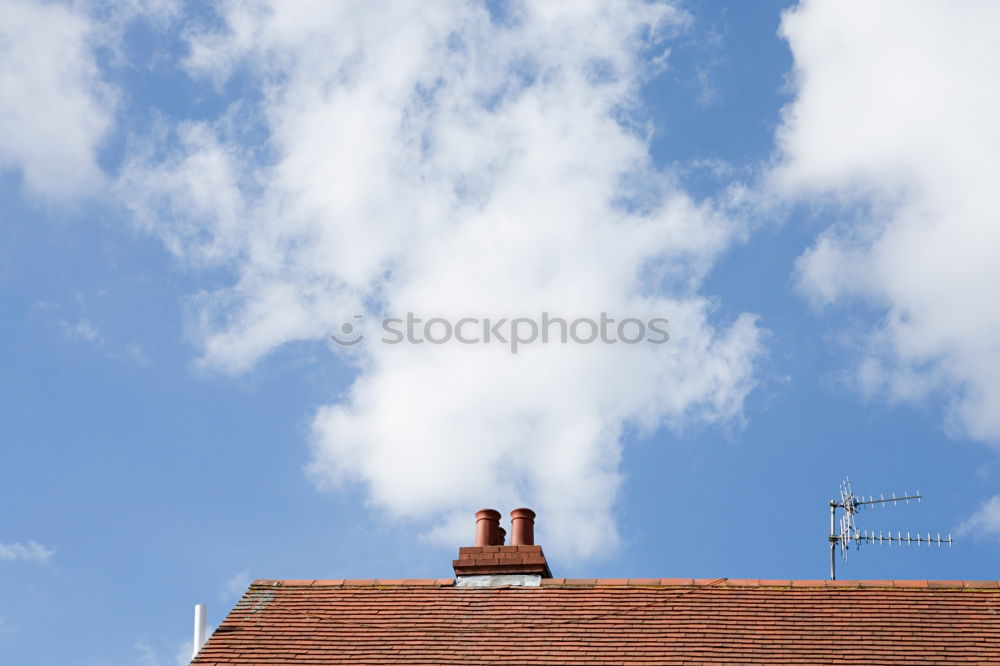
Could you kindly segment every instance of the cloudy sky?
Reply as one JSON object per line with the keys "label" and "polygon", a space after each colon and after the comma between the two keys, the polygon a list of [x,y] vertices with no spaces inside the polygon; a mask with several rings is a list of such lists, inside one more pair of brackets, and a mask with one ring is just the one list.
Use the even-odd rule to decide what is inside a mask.
{"label": "cloudy sky", "polygon": [[[0,502],[0,662],[167,665],[184,662],[193,603],[204,602],[216,624],[253,578],[392,578],[448,576],[456,547],[470,544],[476,508],[531,506],[539,512],[537,533],[556,575],[824,578],[828,503],[846,475],[862,493],[922,491],[926,502],[860,515],[860,528],[957,534],[954,549],[898,548],[851,553],[843,578],[996,578],[1000,539],[1000,115],[1000,5],[992,1],[546,2],[394,2],[121,0],[116,3],[0,0]],[[551,342],[384,344],[379,321],[407,315],[445,320],[632,319],[632,329],[655,318],[668,319],[666,343]],[[361,343],[342,347],[330,337],[347,331]]]}

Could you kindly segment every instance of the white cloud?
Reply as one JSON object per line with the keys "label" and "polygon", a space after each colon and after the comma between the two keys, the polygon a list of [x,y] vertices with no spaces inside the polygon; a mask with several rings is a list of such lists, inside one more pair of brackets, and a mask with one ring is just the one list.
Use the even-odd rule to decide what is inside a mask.
{"label": "white cloud", "polygon": [[62,320],[59,322],[64,335],[71,339],[77,339],[99,345],[103,344],[104,339],[99,330],[91,323],[89,319],[84,318],[72,324]]}
{"label": "white cloud", "polygon": [[[61,316],[63,309],[58,303],[47,301],[38,301],[31,306],[30,311],[31,316],[38,317],[52,326],[67,340],[88,343],[111,358],[145,368],[149,363],[149,358],[143,345],[135,341],[120,343],[107,338],[103,330],[88,317],[84,316],[72,321]],[[86,310],[84,299],[79,298],[78,310]]]}
{"label": "white cloud", "polygon": [[147,643],[140,641],[134,644],[134,648],[138,653],[136,666],[160,666],[164,664],[173,664],[177,666],[186,666],[192,661],[192,644],[191,639],[173,641],[173,651],[167,656]]}
{"label": "white cloud", "polygon": [[178,18],[183,7],[183,0],[117,0],[113,3],[108,4],[89,0],[88,4],[92,6],[94,10],[105,12],[111,19],[116,31],[120,33],[127,23],[138,19],[150,22],[154,25],[164,26]]}
{"label": "white cloud", "polygon": [[[176,646],[173,655],[173,663],[177,666],[186,666],[191,662],[192,656],[192,649],[193,645],[191,640],[181,640],[176,642]],[[215,627],[207,627],[209,637],[214,631]]]}
{"label": "white cloud", "polygon": [[234,574],[224,582],[219,597],[220,601],[231,604],[233,600],[242,597],[253,581],[253,577],[250,574],[249,570],[244,570]]}
{"label": "white cloud", "polygon": [[230,288],[198,294],[191,306],[199,323],[207,366],[240,373],[279,345],[298,340],[322,340],[353,315],[415,312],[430,316],[612,315],[669,318],[671,339],[665,346],[533,346],[514,356],[500,347],[366,345],[344,354],[361,371],[343,402],[318,409],[313,425],[314,459],[309,471],[321,486],[351,480],[365,484],[372,506],[393,516],[437,525],[432,533],[456,543],[468,542],[472,510],[487,504],[506,509],[527,503],[540,511],[539,531],[549,549],[567,556],[591,556],[613,548],[617,536],[610,513],[622,482],[618,468],[624,431],[739,419],[760,349],[759,329],[749,313],[721,326],[712,321],[713,303],[698,288],[716,259],[745,230],[718,204],[694,201],[651,165],[645,129],[635,118],[639,86],[666,51],[665,41],[689,19],[670,5],[639,2],[512,3],[507,17],[491,17],[480,3],[397,3],[391,10],[366,3],[224,2],[224,29],[192,33],[189,69],[221,83],[237,66],[248,72],[261,91],[259,103],[247,95],[216,122],[175,127],[176,145],[165,161],[138,157],[126,168],[120,189],[139,218],[185,262],[231,267],[239,277]]}
{"label": "white cloud", "polygon": [[1000,189],[1000,88],[996,84],[1000,63],[1000,4],[984,0],[958,3],[898,1],[868,3],[809,0],[784,15],[781,30],[793,50],[795,101],[786,108],[778,137],[780,161],[772,175],[774,187],[785,197],[826,200],[837,206],[843,220],[826,230],[797,263],[800,285],[818,304],[843,303],[856,298],[882,314],[864,345],[859,374],[863,390],[895,400],[915,400],[939,392],[951,397],[947,424],[955,434],[1000,444],[1000,298],[996,297],[1000,279]]}
{"label": "white cloud", "polygon": [[139,666],[160,666],[161,663],[154,649],[150,645],[140,642],[134,645],[135,649],[139,654],[136,664]]}
{"label": "white cloud", "polygon": [[28,0],[8,0],[0,6],[0,169],[17,169],[22,175],[26,189],[35,194],[61,198],[89,193],[102,183],[104,176],[97,162],[97,148],[109,130],[114,116],[115,94],[102,80],[94,55],[92,40],[95,27],[85,14],[66,5]]}
{"label": "white cloud", "polygon": [[987,537],[1000,538],[1000,495],[996,495],[985,501],[979,509],[958,527],[957,532],[962,535],[971,535]]}
{"label": "white cloud", "polygon": [[30,541],[27,545],[19,543],[0,544],[0,560],[15,561],[46,562],[51,558],[55,551],[34,541]]}

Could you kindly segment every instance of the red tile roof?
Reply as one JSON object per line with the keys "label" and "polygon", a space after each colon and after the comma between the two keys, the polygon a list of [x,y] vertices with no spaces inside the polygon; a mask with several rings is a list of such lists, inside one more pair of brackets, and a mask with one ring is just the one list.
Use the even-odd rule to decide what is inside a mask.
{"label": "red tile roof", "polygon": [[682,579],[543,579],[541,587],[458,588],[452,580],[312,580],[256,581],[202,649],[195,664],[517,664],[837,663],[841,664],[1000,663],[1000,587],[996,581],[826,581]]}

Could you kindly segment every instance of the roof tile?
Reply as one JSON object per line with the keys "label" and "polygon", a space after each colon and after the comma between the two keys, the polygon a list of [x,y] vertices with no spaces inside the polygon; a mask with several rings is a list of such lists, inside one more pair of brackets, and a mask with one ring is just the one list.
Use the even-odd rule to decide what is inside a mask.
{"label": "roof tile", "polygon": [[1000,588],[996,581],[803,581],[727,579],[545,579],[540,587],[456,588],[451,580],[257,580],[198,654],[195,664],[447,664],[605,664],[758,663],[815,664],[819,655],[834,655],[841,664],[1000,663]]}

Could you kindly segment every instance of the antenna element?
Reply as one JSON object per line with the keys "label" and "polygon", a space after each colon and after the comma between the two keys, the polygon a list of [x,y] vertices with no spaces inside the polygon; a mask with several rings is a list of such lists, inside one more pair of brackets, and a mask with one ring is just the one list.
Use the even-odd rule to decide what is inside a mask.
{"label": "antenna element", "polygon": [[[891,498],[886,498],[882,493],[877,500],[870,496],[866,499],[853,493],[849,479],[845,479],[840,485],[840,500],[830,500],[830,533],[828,537],[830,548],[830,580],[836,580],[836,554],[838,547],[845,562],[847,561],[849,549],[852,544],[859,550],[861,543],[883,545],[929,545],[936,544],[939,548],[942,544],[953,545],[951,534],[943,539],[939,533],[934,539],[929,532],[924,536],[919,533],[912,537],[909,531],[904,538],[899,530],[894,537],[891,531],[884,537],[882,531],[876,536],[874,532],[859,531],[855,522],[855,516],[863,507],[878,505],[885,506],[899,502],[920,501],[921,497],[919,491],[912,495],[906,492],[900,498],[893,493]],[[837,509],[844,509],[838,522],[836,514]]]}

